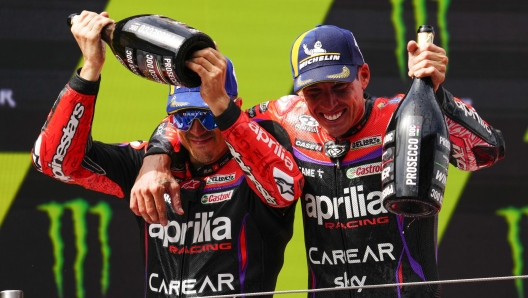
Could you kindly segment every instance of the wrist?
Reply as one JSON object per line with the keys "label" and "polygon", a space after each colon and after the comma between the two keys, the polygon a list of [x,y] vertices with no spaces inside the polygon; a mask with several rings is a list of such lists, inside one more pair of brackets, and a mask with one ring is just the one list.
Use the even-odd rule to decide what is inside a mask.
{"label": "wrist", "polygon": [[88,62],[85,62],[80,71],[79,76],[84,79],[88,81],[94,82],[98,80],[101,74],[102,70],[102,65],[96,65],[92,63]]}
{"label": "wrist", "polygon": [[231,100],[227,94],[226,95],[221,97],[214,101],[214,104],[210,105],[209,106],[214,116],[219,116],[226,111],[229,106]]}

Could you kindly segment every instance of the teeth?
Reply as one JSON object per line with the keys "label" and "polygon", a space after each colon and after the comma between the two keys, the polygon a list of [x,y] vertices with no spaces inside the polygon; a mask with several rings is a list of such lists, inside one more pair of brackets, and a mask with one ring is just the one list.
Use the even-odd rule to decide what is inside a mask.
{"label": "teeth", "polygon": [[323,114],[324,118],[330,121],[336,120],[338,118],[343,114],[343,111],[340,112],[336,114],[332,115]]}

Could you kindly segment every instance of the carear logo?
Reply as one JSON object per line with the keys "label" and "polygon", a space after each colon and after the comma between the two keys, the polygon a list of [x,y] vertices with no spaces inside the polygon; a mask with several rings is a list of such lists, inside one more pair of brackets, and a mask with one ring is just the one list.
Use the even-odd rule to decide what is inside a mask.
{"label": "carear logo", "polygon": [[73,271],[70,268],[64,268],[65,259],[64,246],[64,241],[61,235],[61,229],[63,222],[66,222],[64,215],[65,211],[70,211],[72,216],[76,255],[73,266],[73,270],[75,276],[76,290],[76,298],[85,298],[85,290],[83,282],[84,278],[84,270],[85,266],[84,261],[88,253],[87,235],[88,231],[88,227],[86,219],[88,212],[99,217],[99,228],[97,232],[100,243],[101,254],[102,258],[101,281],[101,293],[104,297],[109,286],[110,276],[110,270],[109,265],[111,252],[108,234],[108,228],[112,215],[112,211],[108,203],[102,201],[91,207],[85,199],[77,198],[63,203],[59,203],[54,201],[39,205],[37,209],[48,214],[50,222],[49,231],[49,235],[52,246],[54,260],[53,271],[57,288],[58,297],[63,298],[63,285],[64,273]]}

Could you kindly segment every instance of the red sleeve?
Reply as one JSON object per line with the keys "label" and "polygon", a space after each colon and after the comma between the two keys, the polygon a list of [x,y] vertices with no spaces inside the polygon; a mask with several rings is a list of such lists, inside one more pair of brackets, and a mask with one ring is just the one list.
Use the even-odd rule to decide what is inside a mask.
{"label": "red sleeve", "polygon": [[[300,197],[304,182],[304,177],[298,168],[293,159],[291,142],[284,129],[277,123],[268,126],[264,129],[256,123],[250,120],[246,114],[241,112],[240,108],[232,101],[227,110],[215,120],[220,129],[233,156],[246,174],[250,186],[261,199],[267,204],[274,207],[285,207],[290,205]],[[168,121],[169,116],[157,127],[150,140],[147,154],[169,154],[174,158],[180,150],[180,145],[174,125]]]}
{"label": "red sleeve", "polygon": [[304,183],[304,178],[293,158],[291,142],[286,132],[277,122],[271,123],[264,128],[255,122],[250,120],[247,114],[243,113],[232,101],[227,110],[215,119],[233,156],[247,176],[248,182],[252,188],[268,205],[276,207],[287,207],[300,197]]}
{"label": "red sleeve", "polygon": [[[461,170],[468,171],[473,171],[491,166],[505,156],[505,143],[501,132],[491,126],[481,118],[473,107],[459,99],[453,96],[446,90],[441,87],[436,93],[438,101],[444,114],[450,135],[451,147],[450,162]],[[395,97],[398,98],[404,98],[403,93]]]}
{"label": "red sleeve", "polygon": [[139,162],[134,162],[131,152],[141,151],[145,144],[138,143],[135,149],[131,144],[125,145],[109,145],[92,141],[90,134],[99,82],[88,82],[76,75],[62,91],[50,112],[32,151],[33,165],[39,171],[53,178],[66,183],[81,185],[88,189],[117,196],[121,198],[125,196],[125,187],[129,189],[128,180],[134,179],[141,160],[136,157]]}

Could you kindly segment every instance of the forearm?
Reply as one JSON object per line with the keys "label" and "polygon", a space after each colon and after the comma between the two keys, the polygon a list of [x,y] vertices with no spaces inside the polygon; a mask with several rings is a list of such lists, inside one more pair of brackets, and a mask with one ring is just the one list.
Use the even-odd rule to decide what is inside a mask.
{"label": "forearm", "polygon": [[235,159],[246,173],[250,185],[263,200],[268,204],[275,207],[285,207],[293,203],[301,194],[304,182],[304,178],[293,158],[289,138],[284,130],[277,124],[268,126],[266,130],[255,122],[249,120],[248,116],[235,104],[231,103],[227,109],[219,116],[215,120],[223,135]]}
{"label": "forearm", "polygon": [[[127,177],[136,175],[140,162],[141,148],[132,148],[128,146],[118,146],[108,145],[97,142],[92,142],[90,134],[96,99],[100,81],[90,82],[83,79],[76,73],[60,94],[53,107],[45,123],[32,151],[34,165],[37,170],[53,178],[66,183],[81,185],[89,189],[115,195],[123,198],[125,194],[124,188],[131,188],[131,182],[126,183]],[[129,162],[133,157],[137,162]]]}
{"label": "forearm", "polygon": [[441,86],[436,93],[439,102],[446,118],[446,122],[449,129],[452,146],[451,153],[451,163],[455,165],[461,170],[472,171],[490,166],[505,156],[505,145],[504,140],[500,131],[495,129],[480,117],[473,107],[454,97],[446,90]]}
{"label": "forearm", "polygon": [[153,155],[162,154],[171,155],[175,152],[178,152],[180,148],[179,140],[176,133],[176,129],[170,122],[170,116],[168,116],[160,123],[151,136],[149,142],[147,150],[146,156]]}
{"label": "forearm", "polygon": [[40,135],[33,150],[35,155],[40,158],[33,161],[37,169],[45,174],[65,182],[70,182],[70,175],[72,170],[77,167],[84,156],[86,145],[89,141],[91,125],[99,82],[88,82],[78,76],[78,71],[61,92],[53,107],[43,127]]}

